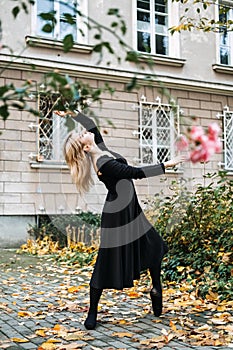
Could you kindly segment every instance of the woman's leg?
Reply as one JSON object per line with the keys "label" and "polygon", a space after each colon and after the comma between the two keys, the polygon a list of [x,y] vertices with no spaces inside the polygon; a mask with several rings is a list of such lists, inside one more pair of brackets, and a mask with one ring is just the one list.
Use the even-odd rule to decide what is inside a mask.
{"label": "woman's leg", "polygon": [[94,329],[96,326],[97,312],[99,299],[100,299],[103,289],[98,289],[90,286],[90,305],[88,314],[87,319],[86,319],[84,324],[87,329]]}
{"label": "woman's leg", "polygon": [[152,281],[153,288],[152,289],[150,293],[150,296],[152,301],[152,305],[153,311],[155,316],[160,316],[162,312],[162,287],[160,277],[161,279],[160,273],[161,275],[161,263],[158,264],[154,266],[149,269]]}

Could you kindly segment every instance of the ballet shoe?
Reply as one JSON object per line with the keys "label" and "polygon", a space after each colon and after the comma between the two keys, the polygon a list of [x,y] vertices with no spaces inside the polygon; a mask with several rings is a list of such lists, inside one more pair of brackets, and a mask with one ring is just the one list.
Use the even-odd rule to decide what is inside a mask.
{"label": "ballet shoe", "polygon": [[97,321],[96,323],[97,314],[95,313],[88,313],[88,315],[84,323],[85,328],[89,330],[91,330],[95,329],[96,325]]}
{"label": "ballet shoe", "polygon": [[155,316],[158,317],[162,314],[162,294],[157,291],[156,288],[152,288],[150,292],[150,295],[152,303],[152,308]]}

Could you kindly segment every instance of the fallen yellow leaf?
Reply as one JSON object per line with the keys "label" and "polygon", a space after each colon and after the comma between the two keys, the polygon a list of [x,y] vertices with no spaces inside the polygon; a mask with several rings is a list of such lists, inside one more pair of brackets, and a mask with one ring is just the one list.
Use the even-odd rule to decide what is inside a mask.
{"label": "fallen yellow leaf", "polygon": [[47,340],[46,343],[61,343],[61,340],[52,338],[51,338]]}
{"label": "fallen yellow leaf", "polygon": [[42,343],[40,346],[39,346],[37,350],[56,350],[57,346],[55,344],[47,342]]}
{"label": "fallen yellow leaf", "polygon": [[68,341],[79,340],[86,340],[84,341],[90,340],[94,340],[94,338],[87,335],[88,334],[84,331],[78,331],[73,333],[67,334],[65,334],[62,338]]}
{"label": "fallen yellow leaf", "polygon": [[71,286],[73,287],[69,287],[68,290],[69,293],[77,293],[80,289],[80,287],[78,286]]}
{"label": "fallen yellow leaf", "polygon": [[124,332],[116,332],[112,334],[112,336],[116,336],[121,338],[124,337],[131,337],[134,335],[132,333]]}
{"label": "fallen yellow leaf", "polygon": [[29,317],[33,315],[32,312],[26,311],[19,311],[18,314],[18,316],[23,317]]}
{"label": "fallen yellow leaf", "polygon": [[29,340],[24,338],[25,339],[19,338],[12,338],[10,339],[14,342],[21,343],[29,342]]}
{"label": "fallen yellow leaf", "polygon": [[126,294],[131,298],[138,298],[142,295],[140,293],[133,291],[131,291]]}
{"label": "fallen yellow leaf", "polygon": [[65,327],[59,324],[56,324],[53,328],[53,330],[59,331],[65,328]]}
{"label": "fallen yellow leaf", "polygon": [[36,330],[35,333],[37,335],[44,337],[46,336],[45,331],[46,330],[40,329],[38,330]]}
{"label": "fallen yellow leaf", "polygon": [[152,343],[159,343],[164,341],[164,336],[159,336],[145,340],[140,341],[140,344],[147,345],[151,344]]}

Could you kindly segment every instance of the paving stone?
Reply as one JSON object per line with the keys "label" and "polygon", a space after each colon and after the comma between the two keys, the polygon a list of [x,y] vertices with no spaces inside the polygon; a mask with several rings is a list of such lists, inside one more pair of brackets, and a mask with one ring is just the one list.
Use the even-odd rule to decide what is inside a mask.
{"label": "paving stone", "polygon": [[37,345],[30,342],[31,343],[22,343],[21,345],[22,349],[26,349],[31,350],[37,349],[39,347]]}
{"label": "paving stone", "polygon": [[[75,329],[85,330],[83,323],[85,317],[84,313],[76,313],[65,309],[59,310],[60,306],[59,300],[74,300],[78,303],[80,299],[78,294],[74,296],[63,293],[61,288],[66,282],[62,273],[49,273],[46,269],[49,265],[45,259],[46,266],[34,267],[34,272],[23,274],[12,267],[0,271],[0,302],[13,311],[9,314],[3,310],[0,319],[0,350],[1,348],[1,343],[8,340],[13,337],[22,338],[27,338],[31,341],[27,343],[14,344],[9,342],[8,350],[33,350],[38,348],[47,338],[43,338],[38,336],[30,338],[31,335],[35,336],[35,330],[43,328],[53,328],[55,324],[61,324],[68,328],[74,327]],[[130,311],[130,316],[137,316],[137,300],[130,300],[125,301],[125,295],[118,294],[119,300],[119,307],[112,306],[113,315],[107,319],[104,312],[104,305],[102,305],[102,313],[100,313],[100,321],[96,329],[88,332],[88,334],[95,339],[85,341],[84,345],[82,349],[87,350],[93,350],[93,347],[104,349],[125,349],[130,350],[143,349],[140,341],[161,335],[161,329],[169,329],[169,315],[174,318],[174,314],[168,314],[156,319],[152,313],[147,314],[138,319],[138,321],[129,325],[120,325],[111,323],[111,317],[127,319],[126,311]],[[228,350],[230,347],[196,347],[189,345],[177,340],[173,340],[162,349],[165,350]],[[18,317],[18,311],[24,310],[33,312],[44,311],[45,318],[41,319]],[[201,324],[206,324],[208,317],[212,315],[207,313],[192,315],[191,318]],[[113,337],[112,334],[116,332],[123,332],[132,333],[133,337]],[[80,282],[77,275],[69,276],[69,281],[70,285],[78,285]],[[56,309],[49,312],[48,304],[56,305]],[[105,291],[105,295],[111,301],[112,293]],[[33,300],[24,301],[27,296]],[[2,280],[9,281],[6,284],[1,283]],[[13,293],[19,293],[19,296],[12,296]],[[154,320],[159,320],[159,323],[155,323]],[[88,267],[85,271],[91,271]],[[85,300],[89,300],[88,294]],[[135,312],[131,309],[135,307]],[[45,292],[40,295],[41,291]],[[13,276],[14,280],[10,280]]]}

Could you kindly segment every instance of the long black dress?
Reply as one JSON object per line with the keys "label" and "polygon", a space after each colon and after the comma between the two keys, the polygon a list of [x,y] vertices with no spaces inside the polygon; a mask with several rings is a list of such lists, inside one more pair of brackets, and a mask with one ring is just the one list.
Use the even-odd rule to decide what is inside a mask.
{"label": "long black dress", "polygon": [[101,135],[93,121],[89,118],[80,113],[74,119],[83,125],[86,129],[95,134],[95,142],[101,150],[111,153],[112,156],[106,155],[101,156],[97,161],[98,175],[99,180],[104,183],[108,191],[101,218],[101,241],[96,263],[94,269],[90,283],[90,286],[100,289],[117,289],[121,290],[133,286],[133,280],[140,278],[140,272],[148,268],[154,268],[159,269],[161,264],[162,259],[167,250],[167,246],[159,234],[147,220],[139,204],[132,179],[139,179],[163,174],[165,171],[163,164],[140,167],[133,167],[128,165],[126,159],[117,153],[110,151],[106,146]]}

